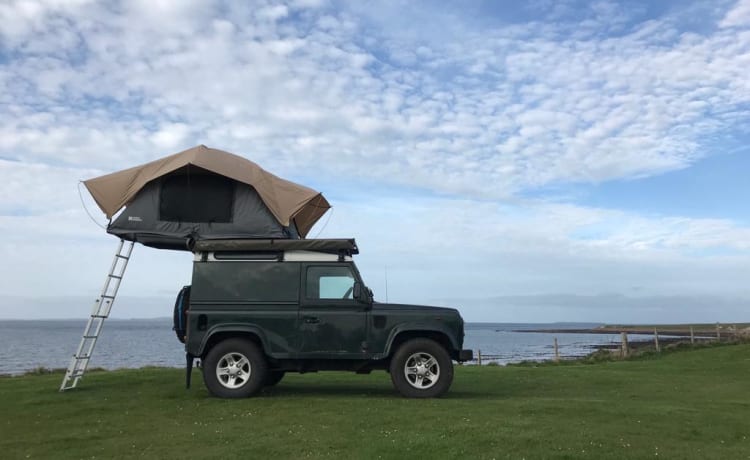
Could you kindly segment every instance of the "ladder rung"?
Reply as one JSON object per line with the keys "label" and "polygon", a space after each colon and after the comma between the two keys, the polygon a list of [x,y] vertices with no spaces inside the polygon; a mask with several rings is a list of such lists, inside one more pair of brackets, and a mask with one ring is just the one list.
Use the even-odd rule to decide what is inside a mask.
{"label": "ladder rung", "polygon": [[[134,246],[133,241],[126,245],[125,241],[121,239],[111,268],[109,272],[101,294],[97,299],[81,340],[77,353],[85,352],[79,356],[74,354],[61,385],[60,391],[71,389],[75,387],[79,379],[83,377],[91,357],[104,321],[108,316],[124,274]],[[94,319],[101,319],[99,323],[95,323]],[[124,260],[120,264],[117,259]]]}

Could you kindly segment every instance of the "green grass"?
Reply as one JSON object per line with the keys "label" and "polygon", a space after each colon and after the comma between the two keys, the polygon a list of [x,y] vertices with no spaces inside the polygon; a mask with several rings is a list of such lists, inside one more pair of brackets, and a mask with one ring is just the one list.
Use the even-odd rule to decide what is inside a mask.
{"label": "green grass", "polygon": [[61,374],[0,378],[0,458],[255,458],[484,458],[750,458],[750,345],[744,344],[673,353],[655,359],[536,367],[457,367],[453,388],[445,398],[434,400],[407,400],[396,395],[385,372],[362,376],[340,372],[287,376],[278,387],[265,390],[259,397],[243,400],[221,400],[209,397],[196,370],[193,390],[184,390],[182,371],[156,368],[90,373],[75,391],[57,393]]}

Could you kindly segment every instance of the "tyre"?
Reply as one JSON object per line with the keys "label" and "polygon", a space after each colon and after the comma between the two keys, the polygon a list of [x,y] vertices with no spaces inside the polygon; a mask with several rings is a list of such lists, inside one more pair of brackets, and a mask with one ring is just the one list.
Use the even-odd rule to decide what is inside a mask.
{"label": "tyre", "polygon": [[264,355],[257,345],[247,340],[236,338],[231,338],[218,343],[206,355],[203,365],[203,375],[205,384],[210,393],[217,397],[228,398],[240,398],[252,396],[262,388],[267,378],[267,365]]}
{"label": "tyre", "polygon": [[179,292],[175,302],[173,313],[173,329],[175,332],[178,339],[181,343],[185,343],[186,337],[188,314],[190,303],[190,294],[191,286],[184,286]]}
{"label": "tyre", "polygon": [[442,396],[451,386],[453,378],[453,364],[450,356],[443,346],[433,340],[422,338],[416,338],[403,343],[396,351],[392,357],[389,370],[392,382],[396,390],[404,396],[411,398],[430,398]]}
{"label": "tyre", "polygon": [[273,386],[279,383],[283,378],[286,372],[282,371],[268,371],[264,385],[267,386]]}

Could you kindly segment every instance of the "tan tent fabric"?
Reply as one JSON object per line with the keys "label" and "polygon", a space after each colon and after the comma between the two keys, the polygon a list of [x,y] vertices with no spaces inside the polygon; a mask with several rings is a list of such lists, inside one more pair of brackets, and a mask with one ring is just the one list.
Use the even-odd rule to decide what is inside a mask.
{"label": "tan tent fabric", "polygon": [[301,236],[305,237],[311,228],[330,207],[328,201],[317,191],[280,178],[266,171],[255,163],[242,157],[220,150],[201,145],[196,147],[135,167],[84,181],[85,185],[103,212],[110,218],[130,202],[147,183],[187,165],[194,165],[252,186],[281,225],[287,226],[294,221]]}

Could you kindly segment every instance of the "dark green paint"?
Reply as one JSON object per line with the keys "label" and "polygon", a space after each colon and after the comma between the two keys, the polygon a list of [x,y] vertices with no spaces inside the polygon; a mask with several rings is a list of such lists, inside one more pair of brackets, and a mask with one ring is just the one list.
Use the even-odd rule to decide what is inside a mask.
{"label": "dark green paint", "polygon": [[261,343],[266,354],[272,359],[308,363],[323,360],[350,360],[354,369],[362,366],[356,362],[377,361],[389,356],[393,344],[400,334],[439,335],[451,346],[449,351],[456,359],[463,344],[463,322],[457,310],[448,308],[377,303],[369,302],[364,294],[357,300],[343,287],[345,298],[317,298],[321,291],[331,292],[315,283],[324,283],[314,276],[350,273],[354,283],[365,286],[354,262],[296,262],[231,260],[218,262],[195,261],[186,350],[196,356],[204,356],[215,334],[251,334]]}

